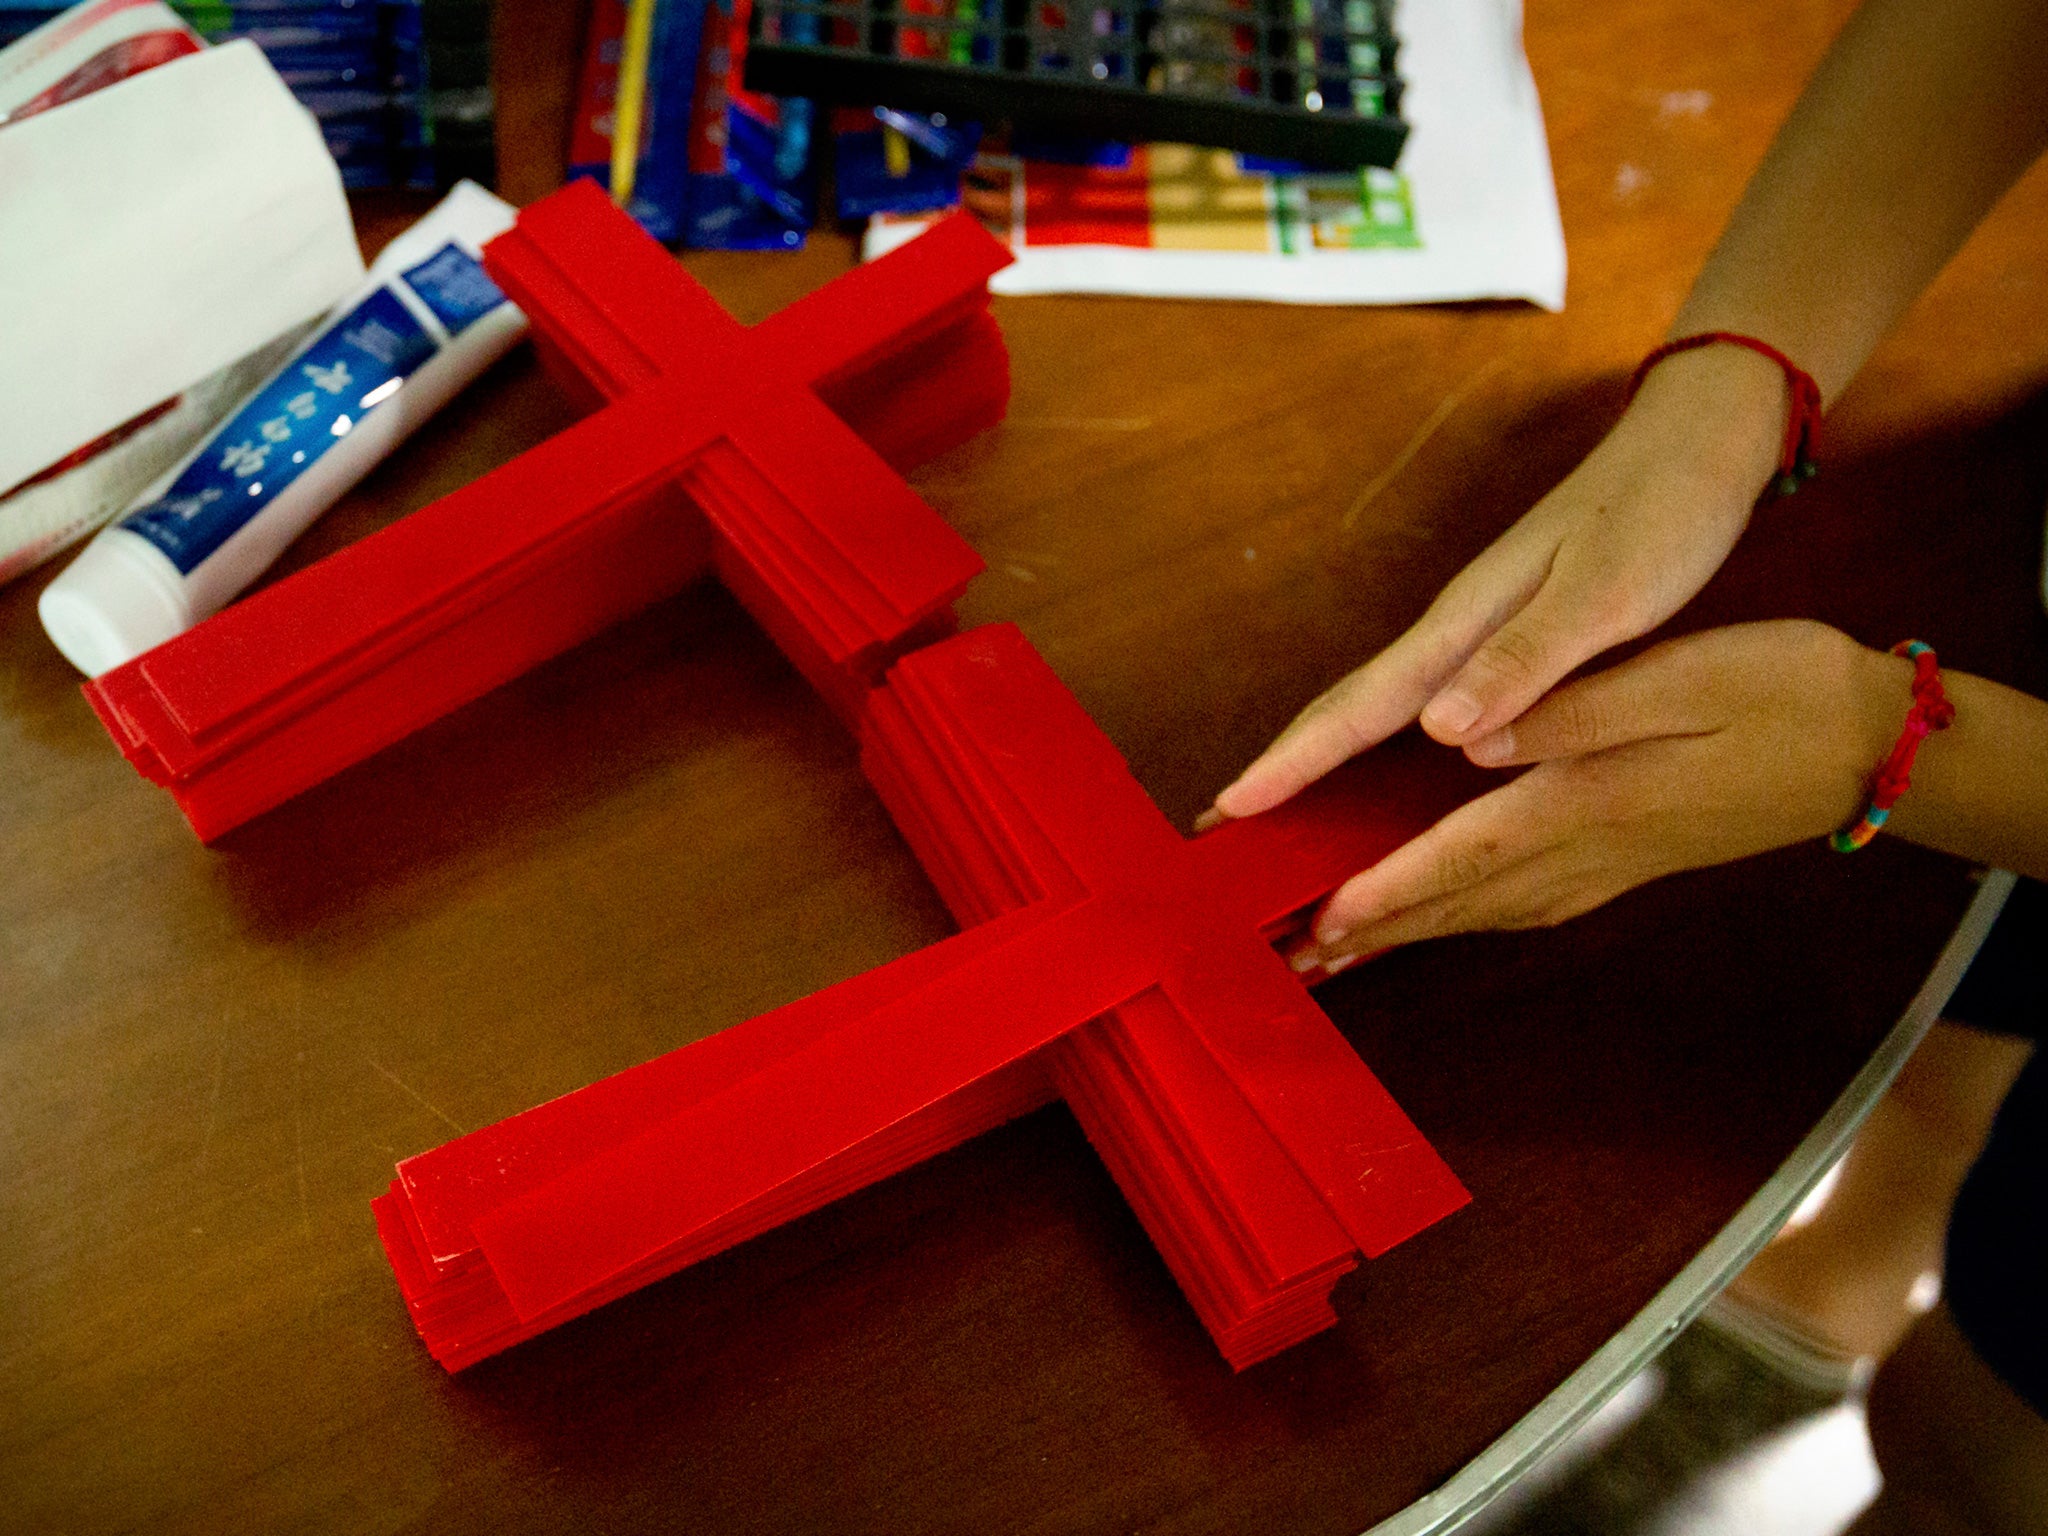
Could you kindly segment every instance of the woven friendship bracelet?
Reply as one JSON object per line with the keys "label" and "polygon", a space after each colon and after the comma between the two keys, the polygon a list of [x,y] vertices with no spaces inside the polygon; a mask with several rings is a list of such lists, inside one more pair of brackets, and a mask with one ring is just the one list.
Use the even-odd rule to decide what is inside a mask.
{"label": "woven friendship bracelet", "polygon": [[1913,700],[1898,740],[1873,777],[1869,805],[1855,824],[1831,835],[1830,844],[1837,852],[1853,852],[1869,843],[1888,820],[1891,808],[1910,786],[1910,772],[1921,744],[1931,732],[1947,729],[1956,714],[1938,676],[1938,660],[1933,648],[1917,640],[1904,640],[1892,648],[1892,654],[1910,658],[1916,665],[1911,689]]}
{"label": "woven friendship bracelet", "polygon": [[1820,390],[1814,379],[1782,352],[1762,340],[1740,333],[1712,330],[1667,342],[1650,352],[1634,372],[1627,395],[1632,401],[1651,369],[1671,356],[1720,342],[1746,347],[1776,363],[1785,375],[1791,398],[1777,475],[1772,484],[1779,497],[1791,495],[1818,470],[1813,456],[1818,450],[1822,402]]}

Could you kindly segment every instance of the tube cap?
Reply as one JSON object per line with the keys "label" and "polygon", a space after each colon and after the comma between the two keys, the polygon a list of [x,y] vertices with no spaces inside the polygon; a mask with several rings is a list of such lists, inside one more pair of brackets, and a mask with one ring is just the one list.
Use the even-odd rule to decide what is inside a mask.
{"label": "tube cap", "polygon": [[139,536],[118,527],[102,531],[40,595],[38,609],[43,628],[68,661],[95,678],[185,631],[195,620],[182,582],[163,555]]}

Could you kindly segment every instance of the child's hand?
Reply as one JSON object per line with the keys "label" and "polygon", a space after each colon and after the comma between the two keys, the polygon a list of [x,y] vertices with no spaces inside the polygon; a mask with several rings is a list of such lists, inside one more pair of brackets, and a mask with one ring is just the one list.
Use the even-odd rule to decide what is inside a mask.
{"label": "child's hand", "polygon": [[1279,804],[1344,760],[1416,720],[1440,742],[1465,745],[1511,722],[1573,668],[1612,645],[1643,634],[1683,606],[1721,565],[1745,527],[1757,493],[1775,462],[1786,413],[1785,385],[1775,365],[1740,348],[1714,347],[1672,358],[1652,372],[1634,406],[1585,462],[1455,578],[1418,622],[1384,651],[1314,701],[1215,802],[1220,816],[1248,816]]}
{"label": "child's hand", "polygon": [[1860,646],[1833,628],[1802,620],[1721,628],[1659,645],[1638,658],[1559,690],[1513,723],[1469,743],[1467,756],[1489,766],[1536,764],[1529,772],[1457,811],[1338,890],[1316,922],[1317,946],[1297,963],[1324,962],[1461,931],[1553,925],[1667,873],[1714,864],[1823,835],[1852,821],[1862,808],[1869,775],[1888,750],[1911,702],[1912,664]]}

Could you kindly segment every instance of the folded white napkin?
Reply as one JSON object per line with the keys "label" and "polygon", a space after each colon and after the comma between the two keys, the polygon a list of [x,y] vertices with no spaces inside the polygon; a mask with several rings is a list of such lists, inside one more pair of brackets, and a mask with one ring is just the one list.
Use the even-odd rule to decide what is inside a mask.
{"label": "folded white napkin", "polygon": [[315,125],[252,42],[239,41],[168,63],[0,129],[0,493],[254,352],[323,311],[361,279],[363,268],[338,173]]}

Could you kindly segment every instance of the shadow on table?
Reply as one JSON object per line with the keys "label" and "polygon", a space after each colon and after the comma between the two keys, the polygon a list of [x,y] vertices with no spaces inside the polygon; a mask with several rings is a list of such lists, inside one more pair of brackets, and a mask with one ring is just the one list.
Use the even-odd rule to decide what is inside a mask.
{"label": "shadow on table", "polygon": [[[649,814],[648,795],[673,793],[676,820],[688,827],[692,803],[744,796],[763,759],[773,761],[776,777],[842,778],[856,773],[853,745],[796,674],[721,589],[700,582],[230,833],[218,843],[217,879],[250,928],[269,939],[286,940],[344,923],[359,934],[413,919],[466,870],[479,879],[515,872],[543,846],[596,819],[624,831]],[[647,857],[667,857],[672,850],[649,846]]]}

